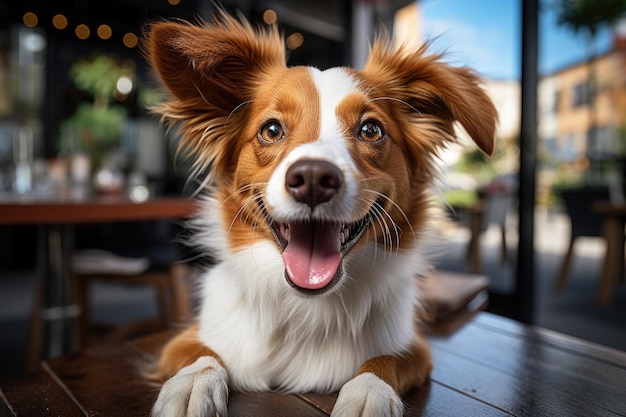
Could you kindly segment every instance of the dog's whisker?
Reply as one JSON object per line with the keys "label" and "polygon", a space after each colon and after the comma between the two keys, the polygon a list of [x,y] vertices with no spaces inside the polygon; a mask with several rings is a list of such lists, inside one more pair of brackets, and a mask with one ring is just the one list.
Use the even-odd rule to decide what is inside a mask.
{"label": "dog's whisker", "polygon": [[[258,182],[260,183],[251,183],[244,185],[240,187],[236,190],[234,191],[227,197],[222,201],[222,205],[223,205],[229,201],[242,194],[251,190],[258,189],[259,189],[266,185],[268,183],[262,182]],[[255,193],[255,195],[257,194],[259,193]]]}
{"label": "dog's whisker", "polygon": [[[385,220],[381,215],[380,208],[375,205],[372,209],[373,216],[380,228],[383,240],[382,244],[385,249],[389,246],[389,230]],[[385,260],[387,251],[388,250],[383,250]]]}
{"label": "dog's whisker", "polygon": [[[252,226],[252,230],[256,232],[257,229],[260,224],[263,224],[265,217],[265,215],[261,207],[257,204],[256,207],[250,215],[252,216],[252,220],[251,222]],[[260,195],[257,195],[256,194],[254,202],[255,204]]]}
{"label": "dog's whisker", "polygon": [[390,246],[390,231],[386,220],[382,214],[383,211],[381,207],[376,204],[372,207],[381,226],[381,230],[383,234],[383,245],[385,249],[385,254],[388,248],[391,249]]}
{"label": "dog's whisker", "polygon": [[394,200],[383,194],[374,190],[368,189],[363,190],[372,194],[389,202],[400,214],[403,218],[405,222],[408,226],[411,232],[411,236],[416,240],[417,236],[408,217],[404,211]]}
{"label": "dog's whisker", "polygon": [[228,232],[229,233],[231,233],[234,226],[235,221],[240,217],[242,213],[245,208],[245,206],[243,206],[239,208],[239,209],[235,214],[232,219],[229,225]]}
{"label": "dog's whisker", "polygon": [[250,221],[252,225],[256,227],[259,222],[259,219],[263,219],[263,213],[261,207],[257,203],[260,197],[260,193],[256,193],[246,202],[246,207],[253,206],[253,209],[247,214],[246,219]]}
{"label": "dog's whisker", "polygon": [[[233,217],[228,229],[231,233],[235,221],[239,218],[240,224],[244,224],[250,220],[250,213],[246,213],[245,218],[243,214],[251,204],[257,203],[256,202],[260,196],[259,192],[254,194],[246,198],[246,199]],[[224,206],[230,200],[243,193],[256,188],[264,183],[251,183],[253,184],[248,184],[241,187],[232,193],[225,199],[221,202],[221,206]],[[260,216],[256,213],[260,210],[257,208],[253,213],[253,219],[251,223],[253,228],[253,231],[256,230],[256,225]]]}
{"label": "dog's whisker", "polygon": [[245,219],[242,215],[250,205],[255,203],[257,199],[258,195],[254,193],[254,195],[248,198],[242,205],[238,210],[233,218],[232,218],[229,229],[229,233],[231,231],[235,221],[239,218],[240,224],[242,225],[249,221],[249,214],[246,214]]}
{"label": "dog's whisker", "polygon": [[404,100],[397,98],[385,96],[383,97],[378,97],[370,99],[369,102],[371,102],[383,100],[395,101],[405,105],[415,112],[421,114],[422,112]]}
{"label": "dog's whisker", "polygon": [[[395,251],[397,252],[399,250],[400,244],[401,229],[394,220],[390,213],[382,207],[381,206],[381,211],[391,224],[393,228],[393,231],[396,237],[395,242],[396,240],[396,247]],[[391,231],[392,230],[389,230],[390,236],[389,235],[390,240],[392,240]],[[393,251],[393,244],[391,244],[390,250]]]}
{"label": "dog's whisker", "polygon": [[[387,242],[386,236],[384,232],[384,222],[378,213],[374,212],[375,214],[375,218],[379,225],[381,232],[382,240],[383,254],[383,258],[387,257],[386,256],[385,254],[386,250]],[[377,252],[377,257],[378,255],[378,250]],[[378,247],[378,243],[377,241],[377,245]]]}
{"label": "dog's whisker", "polygon": [[[378,204],[374,204],[371,208],[371,215],[374,220],[378,223],[382,234],[383,240],[382,244],[383,248],[387,248],[387,242],[385,230],[384,223],[380,216],[379,209],[380,206]],[[374,225],[373,230],[374,244],[374,251],[375,251],[373,259],[375,261],[377,257],[379,244],[378,239],[378,234]],[[371,202],[364,198],[360,198],[360,200],[368,204]]]}
{"label": "dog's whisker", "polygon": [[[385,226],[385,244],[386,242],[385,249],[386,247],[385,254],[385,259],[390,258],[387,260],[391,260],[391,255],[394,250],[394,240],[392,235],[392,231],[389,225],[385,210],[381,208],[379,215],[381,218],[381,220]],[[393,220],[392,223],[393,225]]]}
{"label": "dog's whisker", "polygon": [[[375,212],[377,216],[380,216],[380,221],[385,224],[385,247],[389,249],[388,251],[391,258],[393,253],[397,254],[399,250],[400,246],[400,242],[401,230],[392,217],[389,212],[377,203],[375,205]],[[390,228],[389,222],[392,226]],[[394,246],[394,240],[395,242],[395,249]],[[395,240],[393,237],[395,234]]]}

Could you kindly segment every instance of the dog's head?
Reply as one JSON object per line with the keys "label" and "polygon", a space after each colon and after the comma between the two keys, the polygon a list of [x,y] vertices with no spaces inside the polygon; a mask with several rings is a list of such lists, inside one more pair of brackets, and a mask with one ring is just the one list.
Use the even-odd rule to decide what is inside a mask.
{"label": "dog's head", "polygon": [[486,154],[493,153],[496,116],[494,106],[479,85],[479,80],[469,69],[449,67],[436,56],[425,56],[425,48],[415,51],[392,49],[384,39],[376,41],[364,69],[334,68],[323,71],[309,67],[287,67],[283,40],[276,28],[255,31],[249,24],[221,14],[214,22],[200,26],[165,22],[152,25],[148,37],[148,56],[170,96],[158,109],[167,121],[180,124],[183,145],[196,155],[195,174],[204,174],[222,203],[222,220],[228,227],[229,250],[236,251],[264,239],[271,239],[283,256],[287,281],[300,292],[324,293],[342,279],[344,256],[370,242],[389,252],[412,246],[427,219],[428,191],[435,173],[434,160],[438,150],[455,140],[454,123],[458,121]]}

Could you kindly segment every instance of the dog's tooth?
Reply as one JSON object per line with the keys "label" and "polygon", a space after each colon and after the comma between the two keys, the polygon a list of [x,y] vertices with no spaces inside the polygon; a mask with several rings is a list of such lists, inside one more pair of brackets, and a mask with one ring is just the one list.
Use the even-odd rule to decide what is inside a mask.
{"label": "dog's tooth", "polygon": [[285,226],[284,232],[284,236],[287,241],[289,241],[291,236],[290,230],[289,226]]}
{"label": "dog's tooth", "polygon": [[344,226],[344,227],[341,232],[341,244],[343,244],[349,239],[350,235],[351,235],[350,230],[347,226]]}
{"label": "dog's tooth", "polygon": [[346,240],[346,236],[344,231],[342,230],[340,233],[340,243],[343,244],[344,244]]}

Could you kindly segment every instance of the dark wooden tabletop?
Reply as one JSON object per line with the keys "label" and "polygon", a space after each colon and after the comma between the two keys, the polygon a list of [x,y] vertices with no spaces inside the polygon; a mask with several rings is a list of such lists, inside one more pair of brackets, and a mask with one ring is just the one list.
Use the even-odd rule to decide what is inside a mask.
{"label": "dark wooden tabletop", "polygon": [[[441,327],[438,334],[429,335],[435,366],[431,380],[422,390],[409,393],[405,398],[407,416],[626,416],[626,353],[523,324],[487,313],[480,313],[470,322],[459,329]],[[115,347],[99,348],[44,362],[42,371],[36,374],[0,382],[0,416],[148,416],[151,405],[158,393],[158,388],[144,383],[138,373],[138,365],[157,352],[172,333],[165,332]],[[231,417],[270,417],[328,416],[337,396],[305,394],[288,396],[271,393],[240,394],[231,392],[228,412]]]}
{"label": "dark wooden tabletop", "polygon": [[0,199],[0,224],[21,224],[84,223],[147,220],[165,218],[188,218],[197,210],[197,201],[188,198],[174,197],[160,197],[141,202],[134,202],[127,198],[121,197],[93,197],[89,198],[22,198]]}

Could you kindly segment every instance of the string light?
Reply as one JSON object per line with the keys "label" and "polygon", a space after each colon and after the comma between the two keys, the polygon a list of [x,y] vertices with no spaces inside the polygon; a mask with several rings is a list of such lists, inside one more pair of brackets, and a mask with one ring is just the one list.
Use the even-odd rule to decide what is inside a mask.
{"label": "string light", "polygon": [[[63,30],[67,28],[69,24],[68,18],[63,13],[57,13],[52,18],[52,26],[58,30]],[[109,40],[113,34],[112,28],[107,24],[102,24],[97,27],[96,32],[98,37],[103,40]],[[91,29],[85,24],[78,24],[74,30],[76,37],[82,40],[88,39],[91,35]],[[24,25],[31,28],[37,26],[39,23],[39,19],[36,13],[30,12],[26,12],[22,17]],[[129,48],[135,48],[138,44],[139,40],[136,34],[128,32],[123,37],[123,44]],[[169,4],[175,6],[180,4],[181,0],[167,0]],[[269,10],[269,12],[274,13],[274,22],[276,18],[275,11]]]}
{"label": "string light", "polygon": [[23,23],[28,27],[32,27],[30,28],[37,26],[38,22],[38,17],[35,13],[31,12],[28,12],[23,15]]}
{"label": "string light", "polygon": [[90,35],[91,34],[90,30],[88,26],[84,24],[79,24],[75,29],[75,33],[78,38],[82,40],[86,40]]}
{"label": "string light", "polygon": [[277,21],[277,14],[274,10],[270,9],[268,9],[264,11],[263,16],[263,20],[266,24],[271,25],[276,23]]}
{"label": "string light", "polygon": [[112,34],[112,30],[110,26],[106,24],[101,24],[97,29],[97,35],[103,40],[107,40],[111,38]]}
{"label": "string light", "polygon": [[53,17],[52,21],[53,25],[56,29],[61,30],[65,29],[68,25],[68,19],[62,14],[57,14]]}
{"label": "string light", "polygon": [[128,32],[130,33],[126,33],[123,37],[123,42],[125,46],[129,48],[133,48],[137,45],[138,41],[138,39],[136,35],[132,33]]}
{"label": "string light", "polygon": [[296,32],[288,36],[286,40],[286,45],[290,50],[294,50],[303,45],[304,39],[303,35],[300,33]]}

